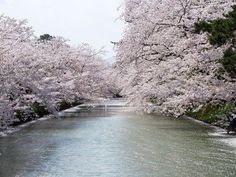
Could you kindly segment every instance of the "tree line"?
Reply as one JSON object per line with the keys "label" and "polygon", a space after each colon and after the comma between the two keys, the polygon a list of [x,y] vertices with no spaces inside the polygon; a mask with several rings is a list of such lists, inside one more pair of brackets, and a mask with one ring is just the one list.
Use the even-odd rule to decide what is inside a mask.
{"label": "tree line", "polygon": [[112,86],[109,81],[111,71],[109,66],[102,58],[103,50],[94,50],[87,44],[82,44],[77,47],[71,47],[63,37],[56,37],[46,34],[39,37],[35,36],[32,29],[25,20],[19,20],[2,15],[0,18],[0,103],[0,129],[4,129],[10,125],[17,124],[42,117],[46,114],[55,114],[61,110],[81,103],[87,100],[91,100],[110,97],[112,96]]}
{"label": "tree line", "polygon": [[116,44],[117,60],[115,67],[116,76],[119,81],[122,92],[130,101],[130,103],[143,107],[149,112],[156,111],[173,115],[177,117],[187,114],[190,115],[197,115],[196,117],[210,123],[215,122],[232,113],[235,109],[236,92],[235,71],[235,43],[236,36],[235,32],[236,16],[235,1],[221,0],[216,1],[212,0],[162,0],[158,1],[154,0],[126,0],[123,9],[122,19],[127,23],[123,38]]}

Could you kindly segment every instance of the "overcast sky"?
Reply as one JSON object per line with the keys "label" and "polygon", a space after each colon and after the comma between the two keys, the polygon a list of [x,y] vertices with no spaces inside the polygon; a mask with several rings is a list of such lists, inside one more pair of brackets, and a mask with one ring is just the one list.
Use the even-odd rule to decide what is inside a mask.
{"label": "overcast sky", "polygon": [[95,48],[99,49],[104,46],[108,52],[104,57],[111,62],[114,55],[110,41],[118,41],[121,37],[123,29],[123,25],[121,21],[117,19],[121,13],[117,10],[122,3],[122,0],[0,0],[0,13],[12,17],[19,19],[28,19],[29,25],[32,26],[38,36],[42,34],[48,33],[55,36],[62,36],[71,41],[70,43],[75,46],[80,43],[88,43]]}

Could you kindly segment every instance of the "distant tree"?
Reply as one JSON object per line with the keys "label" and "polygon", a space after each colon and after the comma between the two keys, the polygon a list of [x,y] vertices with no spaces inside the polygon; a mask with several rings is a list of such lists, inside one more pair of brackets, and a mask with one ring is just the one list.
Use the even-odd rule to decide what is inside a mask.
{"label": "distant tree", "polygon": [[40,40],[52,40],[53,36],[52,36],[48,34],[44,34],[40,36]]}

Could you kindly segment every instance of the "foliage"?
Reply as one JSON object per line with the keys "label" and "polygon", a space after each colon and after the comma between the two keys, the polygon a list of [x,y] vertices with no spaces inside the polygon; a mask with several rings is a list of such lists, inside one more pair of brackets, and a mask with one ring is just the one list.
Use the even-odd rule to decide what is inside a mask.
{"label": "foliage", "polygon": [[194,24],[194,32],[199,33],[202,31],[204,32],[208,32],[209,34],[209,40],[212,45],[221,45],[225,44],[228,40],[234,38],[234,32],[236,29],[236,6],[232,6],[233,10],[234,11],[230,11],[227,15],[226,13],[225,18],[213,20],[208,21],[210,22],[202,21],[198,22]]}
{"label": "foliage", "polygon": [[35,113],[40,117],[42,117],[49,114],[49,113],[45,106],[44,106],[37,102],[35,102],[34,104],[33,102],[32,109],[34,113]]}
{"label": "foliage", "polygon": [[48,34],[42,34],[44,35],[40,35],[40,40],[44,41],[44,40],[48,41],[53,39],[53,36],[52,36]]}
{"label": "foliage", "polygon": [[62,101],[58,103],[59,112],[60,111],[62,111],[68,109],[72,107],[71,103],[65,100],[62,100]]}
{"label": "foliage", "polygon": [[[82,44],[77,47],[71,47],[63,37],[53,37],[48,34],[44,34],[38,38],[34,34],[32,28],[28,26],[26,20],[18,20],[2,15],[0,18],[0,52],[1,56],[0,61],[0,103],[6,100],[5,106],[0,106],[0,125],[5,124],[9,125],[13,121],[14,117],[9,113],[14,110],[21,110],[16,112],[16,116],[18,120],[24,121],[25,112],[29,113],[32,109],[40,116],[46,115],[46,110],[51,113],[57,114],[57,102],[63,98],[69,100],[75,97],[94,100],[103,97],[109,97],[109,90],[111,86],[108,79],[111,72],[109,67],[101,57],[103,50],[94,50],[87,44]],[[39,105],[35,104],[31,107],[34,102],[41,103],[46,107],[44,108]],[[4,111],[6,106],[9,108],[9,111]]]}
{"label": "foliage", "polygon": [[149,102],[153,104],[157,104],[158,102],[158,98],[154,96],[153,96],[149,98],[148,98],[147,102]]}
{"label": "foliage", "polygon": [[[228,101],[235,97],[235,82],[224,73],[221,74],[221,80],[218,72],[221,67],[218,63],[223,56],[226,46],[222,45],[213,46],[209,45],[209,41],[206,33],[200,33],[204,31],[211,33],[210,37],[212,42],[221,44],[226,40],[231,39],[234,26],[235,12],[235,5],[232,13],[232,1],[224,0],[213,1],[175,0],[156,1],[154,0],[126,0],[122,17],[127,24],[123,37],[116,45],[117,55],[117,59],[115,67],[116,76],[116,80],[122,90],[121,94],[128,98],[130,103],[144,107],[148,107],[152,106],[154,110],[165,113],[171,114],[177,117],[183,115],[188,107],[192,105],[195,107],[206,104],[211,100],[221,100]],[[148,99],[151,95],[155,95],[155,98]],[[193,33],[193,27],[195,27],[195,33]],[[227,14],[224,18],[223,14]]]}
{"label": "foliage", "polygon": [[211,24],[205,21],[199,21],[201,22],[194,23],[194,32],[199,34],[199,33],[203,31],[204,32],[211,32],[212,28]]}
{"label": "foliage", "polygon": [[[235,37],[236,23],[236,5],[232,6],[233,10],[229,12],[225,15],[225,18],[213,20],[209,21],[210,22],[202,21],[198,22],[194,24],[194,32],[196,33],[200,33],[201,31],[210,33],[209,34],[209,40],[212,45],[222,45],[230,41],[230,39],[233,43],[233,48],[235,48],[235,43],[236,35]],[[225,70],[226,71],[227,71],[232,78],[236,77],[236,53],[234,49],[233,51],[231,46],[225,53],[224,57],[220,60],[220,62],[223,66]]]}
{"label": "foliage", "polygon": [[75,100],[71,102],[72,101],[68,101],[64,99],[58,103],[58,107],[59,111],[62,111],[70,108],[73,107],[83,104],[83,102],[77,99],[75,99]]}
{"label": "foliage", "polygon": [[186,111],[186,115],[190,116],[199,120],[209,123],[213,123],[220,119],[222,119],[222,117],[224,117],[228,116],[228,114],[234,110],[236,106],[236,104],[231,102],[227,102],[229,103],[213,104],[209,104],[205,105],[200,109],[196,111],[189,109]]}
{"label": "foliage", "polygon": [[29,110],[16,110],[14,111],[14,115],[16,119],[15,122],[14,120],[12,125],[15,125],[13,126],[17,125],[27,122],[31,121],[35,119],[36,119],[36,117],[35,112],[34,114],[31,110],[27,109]]}
{"label": "foliage", "polygon": [[83,104],[82,98],[81,100],[79,99],[75,99],[71,104],[72,108],[73,107]]}
{"label": "foliage", "polygon": [[228,71],[229,75],[233,78],[236,78],[236,54],[235,50],[234,50],[231,48],[229,48],[225,53],[223,58],[220,61],[220,62],[223,66],[227,73]]}
{"label": "foliage", "polygon": [[13,116],[13,112],[9,106],[8,101],[7,101],[2,98],[2,101],[0,98],[0,109],[1,107],[0,112],[0,130],[7,129],[7,126],[12,123],[13,120],[11,119]]}

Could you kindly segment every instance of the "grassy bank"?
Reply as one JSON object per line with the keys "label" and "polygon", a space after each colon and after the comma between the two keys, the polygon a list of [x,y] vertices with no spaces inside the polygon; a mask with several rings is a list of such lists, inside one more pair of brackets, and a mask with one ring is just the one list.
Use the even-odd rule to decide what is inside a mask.
{"label": "grassy bank", "polygon": [[196,110],[192,109],[188,109],[186,113],[186,115],[201,121],[211,124],[217,124],[217,122],[222,122],[222,126],[220,127],[224,127],[223,124],[230,121],[230,117],[232,112],[235,110],[236,106],[236,104],[233,102],[227,102],[223,103],[211,103],[207,104]]}

